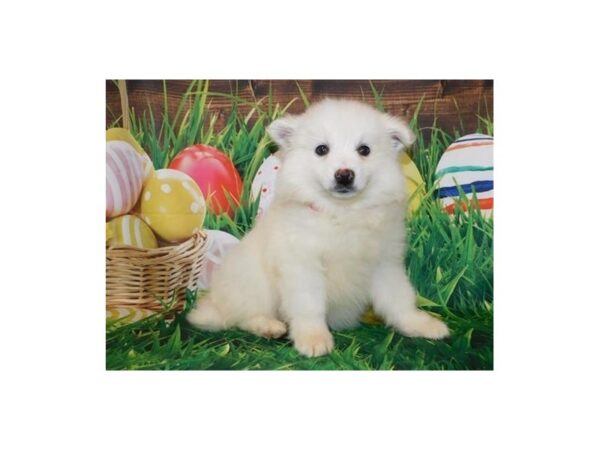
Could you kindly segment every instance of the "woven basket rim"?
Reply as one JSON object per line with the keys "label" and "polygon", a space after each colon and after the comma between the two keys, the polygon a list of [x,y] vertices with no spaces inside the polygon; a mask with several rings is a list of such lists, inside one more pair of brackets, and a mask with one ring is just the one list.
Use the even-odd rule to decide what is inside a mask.
{"label": "woven basket rim", "polygon": [[143,248],[122,244],[113,245],[107,241],[106,244],[106,251],[121,250],[131,251],[135,253],[139,253],[140,257],[149,256],[157,256],[167,254],[172,252],[176,252],[182,248],[189,246],[189,244],[194,242],[199,239],[207,240],[207,233],[203,230],[199,230],[189,238],[181,242],[168,245],[160,246],[156,248]]}

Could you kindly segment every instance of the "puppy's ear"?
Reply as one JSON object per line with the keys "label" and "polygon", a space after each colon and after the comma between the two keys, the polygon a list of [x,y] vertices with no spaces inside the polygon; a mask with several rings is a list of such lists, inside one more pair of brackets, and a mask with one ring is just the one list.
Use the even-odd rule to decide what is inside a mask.
{"label": "puppy's ear", "polygon": [[401,151],[411,146],[416,141],[416,136],[405,121],[396,117],[386,114],[385,119],[387,130],[392,141],[392,146],[395,151]]}
{"label": "puppy's ear", "polygon": [[288,149],[291,143],[291,139],[295,131],[297,123],[297,116],[287,115],[276,120],[269,125],[266,130],[273,140],[282,149]]}

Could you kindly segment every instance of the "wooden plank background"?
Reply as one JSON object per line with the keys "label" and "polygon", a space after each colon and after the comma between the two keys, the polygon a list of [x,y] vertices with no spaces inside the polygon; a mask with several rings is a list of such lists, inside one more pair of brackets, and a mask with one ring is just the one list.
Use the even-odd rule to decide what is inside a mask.
{"label": "wooden plank background", "polygon": [[[473,132],[477,126],[477,114],[486,117],[493,118],[493,80],[373,80],[372,82],[378,91],[383,93],[383,102],[387,112],[410,119],[414,113],[420,100],[424,99],[418,119],[419,127],[424,128],[431,126],[437,116],[438,125],[448,131],[461,128],[461,122],[466,133]],[[270,84],[275,103],[285,105],[296,96],[298,99],[289,110],[293,114],[304,110],[303,102],[299,98],[298,83],[311,102],[324,97],[342,97],[362,100],[374,105],[374,99],[369,81],[364,80],[210,80],[209,91],[229,94],[236,91],[243,100],[253,101],[268,95]],[[145,109],[152,107],[156,118],[160,120],[163,104],[163,82],[159,80],[127,80],[127,86],[130,107],[140,114]],[[106,80],[106,127],[110,126],[121,113],[120,99],[115,81]],[[169,114],[173,116],[183,94],[189,85],[190,80],[172,80],[166,82],[169,110]],[[210,111],[218,114],[217,128],[222,124],[229,111],[230,103],[228,98],[212,96],[210,100]],[[240,111],[245,112],[249,107],[240,106]]]}

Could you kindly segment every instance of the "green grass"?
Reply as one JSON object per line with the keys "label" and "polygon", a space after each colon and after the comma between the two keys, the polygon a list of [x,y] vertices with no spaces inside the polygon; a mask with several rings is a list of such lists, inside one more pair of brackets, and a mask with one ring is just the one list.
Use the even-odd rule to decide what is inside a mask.
{"label": "green grass", "polygon": [[[406,259],[409,275],[418,290],[420,307],[443,318],[451,328],[452,336],[444,341],[406,338],[381,325],[362,325],[355,329],[334,333],[336,348],[331,355],[310,359],[298,355],[287,339],[266,340],[238,330],[215,333],[199,331],[186,324],[183,314],[162,313],[133,324],[107,323],[106,348],[106,369],[375,369],[379,370],[404,369],[488,370],[493,368],[493,223],[471,207],[466,214],[457,207],[454,216],[442,212],[433,197],[434,170],[443,151],[456,137],[468,132],[493,133],[493,121],[486,115],[480,117],[478,130],[463,130],[458,122],[456,130],[441,130],[434,124],[426,129],[430,136],[426,142],[418,126],[418,109],[411,123],[418,139],[410,153],[426,181],[427,194],[420,208],[407,222],[409,249]],[[140,115],[131,111],[132,132],[150,153],[156,167],[166,167],[171,158],[188,145],[202,143],[217,146],[231,157],[245,182],[241,207],[236,210],[234,221],[225,215],[207,217],[205,228],[221,229],[241,238],[252,227],[257,207],[250,199],[249,186],[261,162],[274,148],[265,132],[265,126],[290,106],[273,105],[271,96],[251,103],[251,112],[243,116],[239,111],[240,99],[231,94],[232,109],[223,128],[215,131],[215,117],[208,113],[207,105],[211,97],[222,94],[210,93],[208,82],[194,82],[184,97],[174,118],[163,116],[160,128],[149,109]],[[381,94],[371,85],[376,106],[382,108]],[[193,303],[195,295],[189,291],[186,311]],[[308,100],[299,89],[298,100],[306,104]]]}

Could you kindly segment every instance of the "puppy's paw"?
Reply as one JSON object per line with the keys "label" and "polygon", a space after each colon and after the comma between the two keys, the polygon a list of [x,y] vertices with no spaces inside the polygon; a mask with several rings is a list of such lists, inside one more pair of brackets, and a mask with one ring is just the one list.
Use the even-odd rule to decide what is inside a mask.
{"label": "puppy's paw", "polygon": [[208,299],[201,299],[187,315],[186,320],[191,324],[197,328],[209,331],[217,331],[225,328],[225,322],[222,314],[213,302]]}
{"label": "puppy's paw", "polygon": [[284,335],[287,331],[286,324],[274,318],[262,316],[257,317],[254,317],[240,324],[240,328],[241,328],[254,334],[260,336],[267,338],[278,338]]}
{"label": "puppy's paw", "polygon": [[332,334],[326,329],[318,329],[299,333],[293,338],[295,348],[302,354],[309,357],[316,357],[328,354],[334,349],[334,342]]}
{"label": "puppy's paw", "polygon": [[279,338],[287,333],[287,328],[284,322],[280,321],[276,319],[270,319],[266,321],[260,329],[260,335],[269,338]]}
{"label": "puppy's paw", "polygon": [[396,324],[396,328],[403,334],[410,337],[423,337],[429,339],[442,339],[450,335],[449,330],[446,324],[440,320],[421,310],[415,310],[400,317]]}

